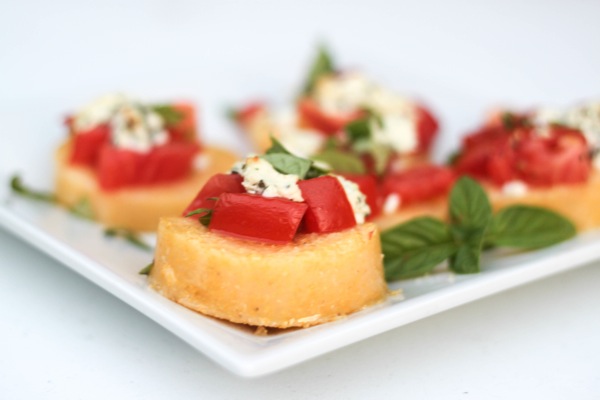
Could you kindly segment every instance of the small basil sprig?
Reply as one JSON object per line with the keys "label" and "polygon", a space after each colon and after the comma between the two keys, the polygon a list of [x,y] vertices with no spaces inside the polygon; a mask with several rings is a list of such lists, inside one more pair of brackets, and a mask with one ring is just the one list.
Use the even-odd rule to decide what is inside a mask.
{"label": "small basil sprig", "polygon": [[313,160],[323,162],[330,166],[333,171],[341,173],[358,174],[362,174],[366,173],[365,167],[361,159],[357,155],[339,150],[335,149],[327,149],[312,157]]}
{"label": "small basil sprig", "polygon": [[449,196],[449,223],[430,217],[419,217],[385,231],[381,235],[382,246],[386,279],[393,280],[408,278],[428,273],[444,260],[448,259],[450,269],[457,273],[475,273],[480,271],[480,257],[482,249],[498,246],[531,249],[549,246],[571,238],[576,234],[576,229],[572,222],[555,212],[541,207],[521,205],[508,206],[494,215],[489,200],[482,187],[475,181],[467,177],[462,177],[455,184]]}
{"label": "small basil sprig", "polygon": [[310,179],[327,174],[329,171],[318,167],[313,161],[294,155],[285,148],[278,140],[271,136],[272,145],[261,158],[265,159],[267,161],[272,165],[274,169],[283,174],[292,174],[296,175],[301,179]]}
{"label": "small basil sprig", "polygon": [[138,272],[141,275],[149,275],[151,272],[154,266],[155,261],[154,260]]}
{"label": "small basil sprig", "polygon": [[382,128],[384,123],[381,115],[370,109],[364,107],[365,116],[349,123],[344,127],[344,131],[353,151],[359,154],[367,154],[372,158],[374,165],[375,172],[380,175],[385,171],[389,160],[393,152],[390,146],[373,141],[372,129],[374,124]]}
{"label": "small basil sprig", "polygon": [[320,77],[326,75],[335,73],[335,68],[331,56],[326,48],[322,44],[318,50],[317,55],[313,62],[303,87],[301,95],[308,96],[312,93],[316,84]]}
{"label": "small basil sprig", "polygon": [[165,104],[161,104],[159,105],[153,105],[151,108],[154,112],[161,116],[164,121],[166,125],[174,125],[180,122],[183,118],[183,114],[171,105]]}
{"label": "small basil sprig", "polygon": [[195,215],[200,215],[198,221],[203,225],[208,227],[212,218],[213,213],[213,209],[209,208],[198,208],[186,214],[185,217],[189,217]]}
{"label": "small basil sprig", "polygon": [[13,175],[10,181],[10,186],[12,191],[22,196],[30,198],[36,200],[44,201],[52,203],[56,203],[57,199],[55,194],[50,192],[45,192],[32,189],[24,185],[20,176],[18,175]]}
{"label": "small basil sprig", "polygon": [[153,247],[144,242],[138,235],[138,234],[132,231],[122,228],[108,228],[104,230],[104,235],[107,237],[119,237],[124,239],[135,246],[142,249],[147,250],[153,250]]}

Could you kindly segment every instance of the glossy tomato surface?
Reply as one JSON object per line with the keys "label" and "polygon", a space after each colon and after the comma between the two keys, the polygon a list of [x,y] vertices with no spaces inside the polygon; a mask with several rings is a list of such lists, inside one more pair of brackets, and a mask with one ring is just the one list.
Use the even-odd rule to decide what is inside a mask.
{"label": "glossy tomato surface", "polygon": [[201,208],[207,208],[212,209],[217,201],[214,199],[219,197],[224,193],[243,193],[246,191],[242,185],[243,177],[238,174],[216,174],[209,179],[196,196],[184,211],[182,215],[184,216],[194,210]]}
{"label": "glossy tomato surface", "polygon": [[104,144],[109,142],[110,136],[110,129],[108,125],[102,124],[88,131],[75,134],[74,133],[72,141],[73,145],[70,162],[74,164],[93,167],[97,166],[100,150]]}
{"label": "glossy tomato surface", "polygon": [[331,176],[322,176],[317,178],[302,181],[298,182],[303,197],[308,207],[303,224],[303,230],[307,232],[312,232],[323,233],[340,231],[355,226],[356,222],[353,211],[341,183],[335,178]]}
{"label": "glossy tomato surface", "polygon": [[174,181],[183,178],[189,174],[193,167],[193,160],[199,148],[195,143],[175,142],[153,148],[149,153],[141,153],[129,150],[119,149],[106,143],[100,150],[97,172],[100,187],[105,190],[114,190],[129,186],[141,186]]}
{"label": "glossy tomato surface", "polygon": [[231,193],[223,193],[219,198],[215,206],[209,228],[212,231],[220,232],[224,234],[240,238],[262,241],[268,243],[287,243],[292,241],[299,227],[307,208],[306,203],[300,203],[280,198],[266,198],[259,195]]}
{"label": "glossy tomato surface", "polygon": [[397,194],[401,199],[401,204],[404,205],[430,200],[446,194],[450,189],[456,178],[455,174],[449,167],[428,165],[416,167],[412,169],[385,176],[382,183],[382,193],[384,198],[391,194]]}
{"label": "glossy tomato surface", "polygon": [[489,181],[499,186],[513,180],[521,180],[531,185],[545,187],[557,184],[569,184],[585,182],[588,178],[591,170],[591,160],[587,143],[584,137],[579,131],[559,126],[551,126],[540,132],[529,126],[518,126],[512,130],[497,123],[482,129],[466,137],[463,142],[463,149],[455,165],[458,173]]}
{"label": "glossy tomato surface", "polygon": [[417,129],[418,141],[417,153],[426,153],[430,151],[438,132],[439,128],[439,123],[430,110],[421,105],[417,105],[415,108],[416,125]]}

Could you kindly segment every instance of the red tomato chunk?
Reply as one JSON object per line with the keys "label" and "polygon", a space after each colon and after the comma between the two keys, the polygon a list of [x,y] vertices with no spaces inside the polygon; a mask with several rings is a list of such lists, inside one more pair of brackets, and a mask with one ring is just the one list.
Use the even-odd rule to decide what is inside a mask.
{"label": "red tomato chunk", "polygon": [[303,197],[308,207],[304,220],[303,229],[307,232],[312,232],[323,233],[340,231],[355,226],[356,222],[352,208],[341,184],[335,177],[329,176],[324,176],[298,182]]}
{"label": "red tomato chunk", "polygon": [[216,174],[209,179],[190,204],[183,212],[183,216],[194,210],[201,208],[213,208],[215,204],[214,198],[218,198],[224,193],[245,193],[245,190],[242,184],[243,179],[241,175],[237,174]]}
{"label": "red tomato chunk", "polygon": [[328,114],[321,110],[317,104],[312,99],[302,99],[298,104],[298,110],[301,120],[305,125],[318,131],[326,135],[333,135],[343,129],[346,124],[361,117],[364,113],[359,111],[350,113],[343,115],[334,115]]}
{"label": "red tomato chunk", "polygon": [[292,241],[299,227],[307,208],[306,204],[279,198],[267,198],[257,195],[242,193],[223,193],[216,204],[209,227],[210,231],[216,231],[228,235],[240,238],[257,240],[270,243],[286,243]]}
{"label": "red tomato chunk", "polygon": [[446,167],[429,165],[415,168],[388,176],[384,180],[382,184],[382,192],[385,198],[390,194],[398,194],[402,201],[402,205],[404,205],[432,199],[447,193],[452,185],[456,177],[452,170]]}

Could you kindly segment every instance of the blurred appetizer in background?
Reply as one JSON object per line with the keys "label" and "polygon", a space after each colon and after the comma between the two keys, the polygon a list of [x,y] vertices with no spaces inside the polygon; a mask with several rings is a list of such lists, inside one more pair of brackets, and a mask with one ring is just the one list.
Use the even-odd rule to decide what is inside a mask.
{"label": "blurred appetizer in background", "polygon": [[371,211],[358,185],[321,167],[316,162],[293,155],[276,141],[273,146],[264,156],[251,156],[236,164],[228,174],[217,174],[210,179],[183,213],[184,217],[163,218],[160,222],[154,262],[150,272],[150,284],[163,295],[189,308],[211,316],[249,325],[280,328],[305,327],[334,320],[383,300],[388,293],[384,277],[379,232],[374,224],[365,222]]}
{"label": "blurred appetizer in background", "polygon": [[454,173],[447,167],[429,165],[429,154],[438,131],[438,122],[431,112],[423,105],[374,82],[360,72],[352,70],[341,70],[335,67],[331,57],[325,49],[321,47],[311,68],[302,90],[291,109],[280,111],[271,111],[264,103],[254,102],[231,113],[234,121],[245,131],[257,150],[261,151],[272,145],[272,136],[295,154],[324,163],[333,170],[357,182],[366,193],[372,212],[370,216],[382,227],[390,226],[414,216],[425,214],[441,215],[446,195],[454,180]]}
{"label": "blurred appetizer in background", "polygon": [[503,111],[493,114],[480,128],[464,137],[462,146],[452,162],[457,173],[471,176],[484,183],[495,209],[515,202],[547,207],[559,211],[571,219],[581,231],[600,226],[600,213],[597,206],[600,201],[600,181],[598,152],[600,145],[600,104],[592,103],[560,111],[544,109],[521,113]]}
{"label": "blurred appetizer in background", "polygon": [[215,173],[228,169],[237,157],[225,150],[204,146],[199,139],[196,112],[192,104],[186,103],[160,104],[148,104],[121,94],[109,94],[99,98],[67,117],[68,138],[56,151],[56,198],[58,202],[70,208],[86,209],[90,217],[107,226],[140,231],[155,231],[160,216],[178,215],[194,196],[199,186]]}

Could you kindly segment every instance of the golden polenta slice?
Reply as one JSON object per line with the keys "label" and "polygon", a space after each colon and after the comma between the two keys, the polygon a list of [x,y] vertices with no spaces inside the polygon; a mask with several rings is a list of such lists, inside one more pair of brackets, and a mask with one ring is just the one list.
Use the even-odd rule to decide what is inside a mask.
{"label": "golden polenta slice", "polygon": [[127,188],[111,191],[104,191],[99,187],[95,173],[90,167],[72,165],[69,161],[72,143],[68,142],[59,147],[55,155],[56,167],[55,183],[56,195],[59,202],[69,208],[73,207],[82,202],[88,202],[94,218],[103,224],[110,227],[123,228],[139,231],[155,231],[160,217],[165,216],[177,216],[181,214],[207,180],[216,173],[223,172],[229,169],[238,158],[229,151],[209,147],[203,149],[201,155],[206,161],[205,166],[199,170],[195,170],[189,177],[170,183],[164,183],[148,186]]}
{"label": "golden polenta slice", "polygon": [[576,226],[579,231],[584,231],[600,227],[600,171],[593,170],[588,181],[580,184],[564,185],[559,185],[549,188],[534,188],[530,187],[527,192],[522,196],[508,196],[497,189],[488,187],[486,188],[489,195],[492,205],[495,210],[508,206],[516,204],[521,204],[545,207],[560,213],[571,220]]}
{"label": "golden polenta slice", "polygon": [[331,321],[380,301],[387,295],[387,288],[384,278],[379,234],[374,224],[367,223],[341,232],[325,234],[299,234],[290,244],[276,245],[238,239],[211,232],[193,218],[162,218],[159,225],[154,265],[149,278],[151,285],[164,296],[200,313],[238,323],[276,328],[305,327]]}

